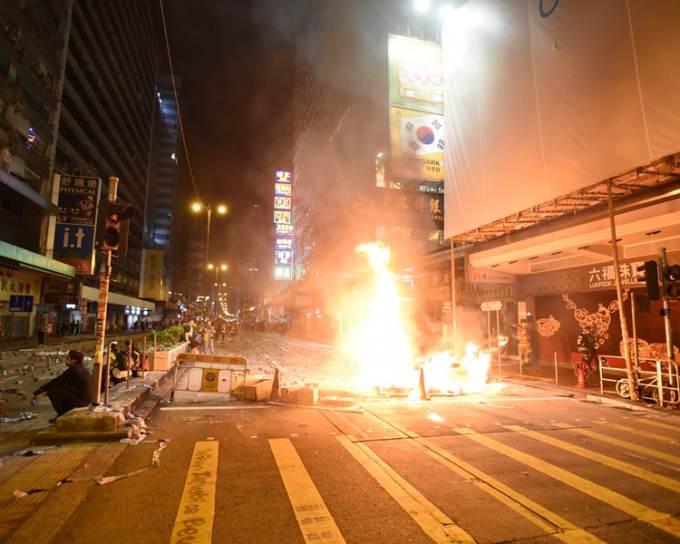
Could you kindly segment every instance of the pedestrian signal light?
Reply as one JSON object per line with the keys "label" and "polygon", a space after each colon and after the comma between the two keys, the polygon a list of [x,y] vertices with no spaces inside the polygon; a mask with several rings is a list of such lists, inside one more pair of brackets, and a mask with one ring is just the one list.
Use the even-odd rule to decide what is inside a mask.
{"label": "pedestrian signal light", "polygon": [[103,199],[100,203],[99,210],[96,244],[97,249],[106,252],[110,251],[115,256],[123,254],[125,250],[122,246],[124,232],[121,232],[126,223],[134,214],[134,208],[131,204],[123,202],[112,202],[107,199]]}
{"label": "pedestrian signal light", "polygon": [[665,267],[663,274],[664,290],[665,296],[669,299],[680,300],[680,265],[669,265]]}
{"label": "pedestrian signal light", "polygon": [[660,296],[659,286],[658,267],[656,261],[646,261],[644,264],[637,266],[637,271],[644,273],[644,276],[638,276],[640,281],[644,282],[646,286],[647,296],[649,300],[659,300]]}

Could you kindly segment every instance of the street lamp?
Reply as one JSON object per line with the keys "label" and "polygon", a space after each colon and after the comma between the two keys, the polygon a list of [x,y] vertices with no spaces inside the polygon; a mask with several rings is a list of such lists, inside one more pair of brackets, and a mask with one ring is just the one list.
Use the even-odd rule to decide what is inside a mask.
{"label": "street lamp", "polygon": [[218,276],[220,270],[225,271],[228,269],[228,264],[214,265],[211,263],[207,265],[207,269],[215,271],[215,280],[213,284],[212,292],[211,309],[214,313],[215,309],[215,288],[218,284],[219,279]]}
{"label": "street lamp", "polygon": [[[200,202],[194,202],[191,207],[194,212],[198,213],[205,210],[207,213],[206,242],[205,244],[204,267],[208,268],[210,235],[211,226],[212,206],[210,205],[205,205]],[[227,213],[227,208],[225,205],[219,204],[216,209],[217,213],[223,215]]]}

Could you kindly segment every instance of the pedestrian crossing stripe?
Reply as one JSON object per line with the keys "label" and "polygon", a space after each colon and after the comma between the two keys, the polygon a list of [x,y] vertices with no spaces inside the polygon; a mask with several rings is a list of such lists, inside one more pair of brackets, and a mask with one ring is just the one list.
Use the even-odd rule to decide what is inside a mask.
{"label": "pedestrian crossing stripe", "polygon": [[200,441],[195,444],[191,462],[187,476],[183,493],[171,537],[170,544],[182,544],[188,542],[203,544],[208,544],[212,542],[212,531],[214,519],[215,503],[215,495],[217,475],[219,441]]}
{"label": "pedestrian crossing stripe", "polygon": [[337,439],[347,450],[392,497],[413,519],[428,536],[437,544],[444,544],[452,542],[463,543],[475,543],[474,538],[461,528],[412,486],[365,444],[352,442],[345,436],[336,436]]}
{"label": "pedestrian crossing stripe", "polygon": [[302,534],[306,543],[345,543],[344,539],[290,440],[286,439],[270,439],[269,444],[278,467]]}
{"label": "pedestrian crossing stripe", "polygon": [[487,436],[481,435],[468,428],[458,428],[453,430],[458,433],[465,436],[474,441],[524,464],[557,480],[628,514],[634,518],[647,523],[663,531],[676,537],[680,537],[680,522],[670,514],[650,508],[621,494],[545,461],[537,457],[522,452]]}

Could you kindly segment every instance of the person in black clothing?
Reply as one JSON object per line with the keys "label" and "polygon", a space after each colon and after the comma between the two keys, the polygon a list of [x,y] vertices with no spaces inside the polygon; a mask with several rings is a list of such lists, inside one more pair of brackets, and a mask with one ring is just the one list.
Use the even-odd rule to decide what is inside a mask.
{"label": "person in black clothing", "polygon": [[591,371],[597,371],[596,349],[597,349],[596,339],[592,332],[592,327],[587,325],[577,339],[577,347],[582,356],[582,362],[587,365]]}
{"label": "person in black clothing", "polygon": [[50,419],[48,423],[54,423],[57,418],[74,408],[87,406],[91,403],[92,379],[90,372],[83,366],[84,354],[78,350],[69,350],[66,355],[66,364],[68,368],[61,374],[33,392],[31,403],[35,404],[37,395],[42,393],[49,398],[58,416]]}

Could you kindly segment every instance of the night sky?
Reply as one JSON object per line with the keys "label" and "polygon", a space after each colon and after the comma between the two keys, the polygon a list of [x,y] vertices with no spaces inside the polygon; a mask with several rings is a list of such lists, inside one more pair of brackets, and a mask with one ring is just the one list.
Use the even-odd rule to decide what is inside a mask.
{"label": "night sky", "polygon": [[[273,257],[272,219],[274,170],[291,168],[292,128],[293,124],[292,89],[294,74],[294,39],[300,33],[307,16],[302,8],[306,0],[264,0],[244,1],[222,0],[164,0],[163,5],[170,50],[175,76],[181,79],[183,96],[181,110],[195,190],[185,165],[180,171],[176,215],[179,222],[198,192],[201,201],[214,207],[223,202],[230,209],[228,218],[218,218],[214,212],[211,233],[211,260],[233,263],[255,259],[267,264]],[[158,34],[162,67],[168,63],[163,28],[158,15]],[[160,16],[160,3],[153,7]]]}

